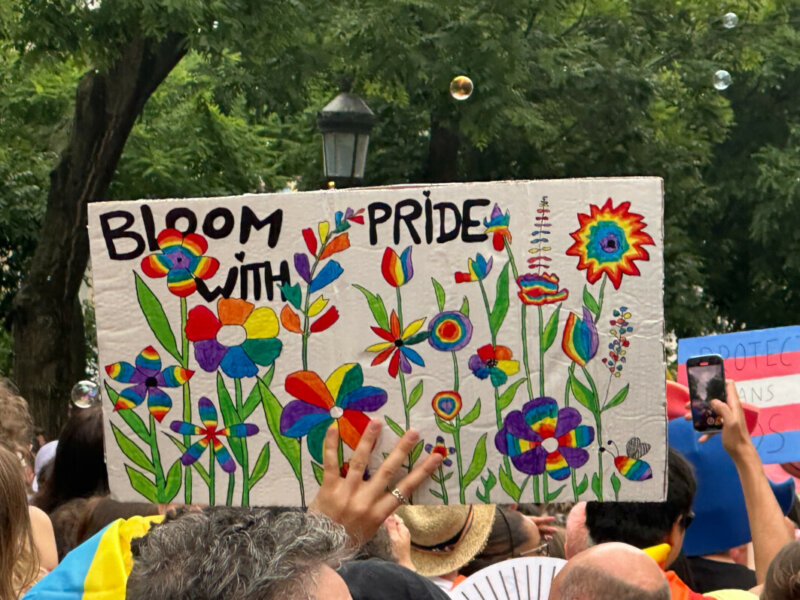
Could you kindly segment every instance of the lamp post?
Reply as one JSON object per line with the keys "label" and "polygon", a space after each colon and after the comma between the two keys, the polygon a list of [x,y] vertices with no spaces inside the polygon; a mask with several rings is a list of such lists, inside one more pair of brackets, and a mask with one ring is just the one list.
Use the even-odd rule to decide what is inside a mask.
{"label": "lamp post", "polygon": [[357,95],[344,91],[338,95],[319,112],[317,118],[317,125],[323,137],[323,152],[324,170],[326,178],[342,185],[354,185],[363,178],[369,141],[369,134],[377,119],[364,100]]}

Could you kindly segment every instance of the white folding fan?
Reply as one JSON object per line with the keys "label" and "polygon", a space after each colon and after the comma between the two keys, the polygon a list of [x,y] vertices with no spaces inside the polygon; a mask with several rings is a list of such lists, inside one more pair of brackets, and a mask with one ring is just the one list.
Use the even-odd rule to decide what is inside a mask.
{"label": "white folding fan", "polygon": [[473,574],[456,587],[449,595],[457,600],[547,600],[552,580],[566,563],[564,559],[545,557],[523,557],[508,560],[492,565]]}

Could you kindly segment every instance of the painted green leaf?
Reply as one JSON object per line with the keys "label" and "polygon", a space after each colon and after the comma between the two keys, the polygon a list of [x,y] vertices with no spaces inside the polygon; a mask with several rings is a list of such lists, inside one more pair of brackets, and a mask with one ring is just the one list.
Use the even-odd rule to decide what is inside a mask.
{"label": "painted green leaf", "polygon": [[255,485],[268,471],[270,460],[270,451],[269,442],[267,442],[262,449],[257,459],[249,481],[249,486],[251,490]]}
{"label": "painted green leaf", "polygon": [[445,292],[442,286],[435,278],[431,278],[435,293],[438,307],[439,311],[441,312],[444,310],[446,298]]}
{"label": "painted green leaf", "polygon": [[125,456],[138,466],[152,474],[156,472],[155,468],[151,461],[142,450],[117,427],[111,422],[112,432],[117,442],[118,446]]}
{"label": "painted green leaf", "polygon": [[[257,383],[256,383],[245,401],[243,406],[242,413],[240,416],[242,420],[247,419],[254,411],[261,402],[261,396]],[[274,363],[266,373],[264,377],[265,385],[269,386],[274,374],[275,366]]]}
{"label": "painted green leaf", "polygon": [[612,475],[610,479],[612,487],[614,492],[615,500],[619,500],[619,491],[621,486],[621,482],[616,473],[612,473]]}
{"label": "painted green leaf", "polygon": [[164,310],[162,304],[138,274],[134,271],[136,291],[139,304],[149,326],[156,338],[164,349],[179,362],[182,360],[176,344],[175,338]]}
{"label": "painted green leaf", "polygon": [[366,298],[371,312],[378,326],[386,330],[390,330],[388,317],[384,302],[380,296],[373,293],[361,286],[354,284],[354,287],[360,291]]}
{"label": "painted green leaf", "polygon": [[592,490],[595,494],[597,500],[602,501],[602,481],[597,473],[593,473],[591,483]]}
{"label": "painted green leaf", "polygon": [[522,378],[508,386],[499,397],[498,402],[498,406],[501,411],[508,407],[513,402],[516,393],[518,389],[526,380]]}
{"label": "painted green leaf", "polygon": [[472,408],[461,420],[461,425],[467,425],[475,421],[479,417],[481,410],[481,401],[479,397],[475,404]]}
{"label": "painted green leaf", "polygon": [[626,384],[622,389],[617,392],[611,400],[607,402],[605,406],[601,409],[604,411],[614,407],[624,402],[627,396],[629,389],[629,384]]}
{"label": "painted green leaf", "polygon": [[317,463],[313,461],[311,463],[314,476],[318,484],[322,485],[323,478],[324,474],[324,470],[322,466]]}
{"label": "painted green leaf", "polygon": [[[206,485],[210,485],[210,478],[208,473],[204,466],[201,465],[199,461],[195,461],[192,466],[198,473],[206,484]],[[187,448],[178,438],[168,433],[163,434],[182,452],[180,453],[185,453]]]}
{"label": "painted green leaf", "polygon": [[300,444],[299,440],[287,437],[282,434],[280,430],[280,419],[282,408],[280,403],[262,379],[258,379],[258,385],[261,396],[262,404],[269,429],[278,448],[282,454],[287,460],[291,466],[298,481],[302,481],[301,477],[300,454]]}
{"label": "painted green leaf", "polygon": [[401,426],[387,415],[385,415],[385,420],[387,424],[392,430],[395,434],[401,437],[404,435],[405,431]]}
{"label": "painted green leaf", "polygon": [[497,280],[496,293],[495,301],[489,319],[492,336],[496,336],[506,316],[509,305],[509,263],[506,263]]}
{"label": "painted green leaf", "polygon": [[557,490],[550,492],[549,490],[546,496],[546,502],[550,502],[556,499],[560,495],[562,491],[565,487],[565,485],[561,485]]}
{"label": "painted green leaf", "polygon": [[592,412],[596,412],[595,405],[596,401],[590,389],[588,388],[582,383],[571,373],[569,377],[570,388],[574,396],[578,401],[581,404]]}
{"label": "painted green leaf", "polygon": [[[125,409],[116,412],[141,440],[149,444],[150,436],[148,429],[142,420],[133,410]],[[119,394],[105,382],[106,394],[110,401],[113,407],[116,404]]]}
{"label": "painted green leaf", "polygon": [[589,481],[588,482],[588,478],[584,473],[584,475],[581,481],[576,487],[576,488],[578,495],[580,495],[584,493],[588,487]]}
{"label": "painted green leaf", "polygon": [[480,487],[476,492],[476,496],[485,504],[489,504],[491,500],[491,491],[497,483],[497,479],[493,472],[487,469],[488,477],[481,477],[482,490]]}
{"label": "painted green leaf", "polygon": [[551,347],[557,336],[558,328],[559,316],[561,305],[559,304],[554,313],[550,317],[543,331],[542,342],[542,350],[545,352]]}
{"label": "painted green leaf", "polygon": [[583,302],[588,309],[592,312],[595,317],[595,320],[599,318],[600,311],[600,307],[597,302],[593,296],[589,291],[587,286],[584,284],[583,297]]}
{"label": "painted green leaf", "polygon": [[468,298],[464,295],[462,304],[459,310],[463,314],[468,317],[470,311]]}
{"label": "painted green leaf", "polygon": [[170,468],[167,474],[165,488],[160,500],[161,503],[168,503],[172,501],[178,493],[180,489],[182,481],[182,466],[179,458],[173,464]]}
{"label": "painted green leaf", "polygon": [[297,310],[301,310],[302,296],[300,285],[297,283],[291,285],[284,283],[280,286],[280,290],[286,300]]}
{"label": "painted green leaf", "polygon": [[455,432],[455,428],[453,424],[440,418],[438,415],[435,415],[434,414],[437,426],[443,433],[452,434]]}
{"label": "painted green leaf", "polygon": [[449,471],[444,475],[443,480],[445,482],[452,478],[454,474],[453,471]]}
{"label": "painted green leaf", "polygon": [[423,382],[421,379],[415,386],[412,390],[409,396],[408,403],[408,410],[410,411],[419,401],[423,393]]}
{"label": "painted green leaf", "polygon": [[132,488],[149,501],[153,503],[158,503],[159,501],[157,490],[155,484],[139,471],[127,465],[124,465]]}
{"label": "painted green leaf", "polygon": [[411,455],[411,462],[414,463],[418,460],[420,456],[424,446],[424,440],[419,440],[412,450]]}
{"label": "painted green leaf", "polygon": [[428,339],[430,335],[430,331],[424,330],[426,331],[421,331],[417,333],[405,340],[405,345],[409,346],[418,344]]}
{"label": "painted green leaf", "polygon": [[430,494],[437,498],[441,500],[443,500],[443,497],[440,492],[438,492],[434,489],[429,489]]}
{"label": "painted green leaf", "polygon": [[502,466],[501,466],[498,472],[500,484],[502,488],[510,498],[511,497],[515,502],[519,502],[521,495],[521,488],[517,486]]}
{"label": "painted green leaf", "polygon": [[486,443],[487,433],[484,433],[479,439],[475,447],[469,467],[463,477],[463,487],[466,488],[471,482],[475,480],[482,471],[486,463],[487,456]]}
{"label": "painted green leaf", "polygon": [[[222,414],[224,423],[226,427],[242,423],[226,387],[221,373],[217,372],[217,390],[219,402],[219,409]],[[239,466],[244,464],[244,456],[245,442],[244,438],[232,437],[228,437],[228,442]]]}

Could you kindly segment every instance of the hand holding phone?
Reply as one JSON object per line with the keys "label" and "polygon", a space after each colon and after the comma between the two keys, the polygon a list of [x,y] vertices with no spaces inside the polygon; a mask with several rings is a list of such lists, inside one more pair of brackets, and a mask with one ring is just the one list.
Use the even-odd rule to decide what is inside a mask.
{"label": "hand holding phone", "polygon": [[705,355],[687,359],[687,369],[693,426],[695,430],[704,432],[713,431],[720,431],[722,427],[722,419],[713,409],[709,402],[714,399],[727,402],[723,360],[720,355]]}

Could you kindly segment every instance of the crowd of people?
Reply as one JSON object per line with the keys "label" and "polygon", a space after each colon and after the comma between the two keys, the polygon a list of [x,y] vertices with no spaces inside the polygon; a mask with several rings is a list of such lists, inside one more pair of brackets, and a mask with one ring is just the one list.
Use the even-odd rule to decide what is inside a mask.
{"label": "crowd of people", "polygon": [[[666,500],[662,502],[596,502],[550,505],[492,505],[418,506],[407,501],[438,467],[443,457],[433,452],[402,477],[404,459],[420,438],[413,429],[405,434],[369,478],[363,477],[382,425],[377,419],[368,425],[343,475],[338,466],[338,431],[334,425],[325,435],[322,485],[307,510],[282,507],[237,508],[120,503],[110,499],[103,447],[103,419],[100,407],[74,408],[57,441],[46,444],[36,436],[26,402],[9,381],[0,379],[0,600],[95,600],[127,597],[132,600],[321,599],[416,599],[478,598],[469,582],[512,558],[552,565],[553,580],[543,581],[529,598],[536,600],[689,600],[705,598],[781,600],[800,599],[800,546],[794,489],[788,503],[777,498],[752,443],[734,384],[727,384],[728,403],[712,402],[724,420],[720,443],[735,466],[746,512],[748,540],[714,534],[728,530],[721,515],[693,513],[699,491],[694,465],[675,449],[669,449]],[[496,598],[518,598],[507,590],[492,588]],[[692,531],[704,531],[701,545],[691,539]],[[704,554],[687,556],[682,550],[701,548]],[[689,528],[696,519],[703,519],[703,528]]]}

